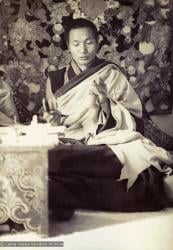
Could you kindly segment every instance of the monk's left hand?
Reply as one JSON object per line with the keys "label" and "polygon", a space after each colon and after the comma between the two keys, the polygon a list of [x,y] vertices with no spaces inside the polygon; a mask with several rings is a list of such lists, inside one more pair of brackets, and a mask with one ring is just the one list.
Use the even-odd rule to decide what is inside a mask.
{"label": "monk's left hand", "polygon": [[99,77],[95,80],[94,79],[94,83],[91,89],[91,90],[93,93],[94,94],[98,96],[98,100],[99,104],[105,103],[107,100],[107,90],[106,85],[103,80]]}

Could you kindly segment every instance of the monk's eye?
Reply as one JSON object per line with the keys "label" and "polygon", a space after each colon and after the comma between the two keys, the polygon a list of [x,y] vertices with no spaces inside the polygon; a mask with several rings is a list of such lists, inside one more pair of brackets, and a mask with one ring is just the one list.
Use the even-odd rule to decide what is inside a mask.
{"label": "monk's eye", "polygon": [[74,44],[72,45],[76,47],[80,45],[79,44],[78,42],[74,42],[76,43],[72,43]]}
{"label": "monk's eye", "polygon": [[85,43],[88,45],[93,44],[93,41],[90,40]]}

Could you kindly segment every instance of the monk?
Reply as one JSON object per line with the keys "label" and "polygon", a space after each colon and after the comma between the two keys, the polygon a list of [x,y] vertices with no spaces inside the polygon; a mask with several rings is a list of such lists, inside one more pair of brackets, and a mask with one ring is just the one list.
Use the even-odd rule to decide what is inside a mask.
{"label": "monk", "polygon": [[98,33],[94,24],[86,19],[79,18],[72,21],[65,29],[65,36],[67,45],[72,57],[70,64],[63,68],[53,71],[49,71],[46,86],[46,98],[48,109],[44,114],[44,118],[51,123],[65,126],[65,137],[61,139],[63,142],[50,152],[49,183],[49,207],[54,217],[58,219],[69,219],[77,208],[113,211],[123,211],[127,212],[140,211],[155,211],[168,206],[172,206],[173,198],[173,178],[172,174],[173,156],[169,152],[162,148],[157,146],[150,140],[143,136],[142,118],[143,110],[141,102],[138,96],[119,67],[111,62],[98,58],[97,53],[99,44]]}

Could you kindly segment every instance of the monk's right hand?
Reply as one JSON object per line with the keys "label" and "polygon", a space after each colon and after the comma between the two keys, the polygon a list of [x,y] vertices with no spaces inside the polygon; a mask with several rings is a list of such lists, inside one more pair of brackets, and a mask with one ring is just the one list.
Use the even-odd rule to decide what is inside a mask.
{"label": "monk's right hand", "polygon": [[44,112],[43,113],[42,119],[48,123],[50,123],[55,126],[61,125],[60,124],[61,118],[61,114],[57,109],[56,111]]}
{"label": "monk's right hand", "polygon": [[61,115],[62,114],[58,111],[57,106],[56,100],[54,96],[49,97],[48,99],[43,98],[42,102],[43,106],[42,120],[45,122],[51,123],[53,125],[60,125]]}

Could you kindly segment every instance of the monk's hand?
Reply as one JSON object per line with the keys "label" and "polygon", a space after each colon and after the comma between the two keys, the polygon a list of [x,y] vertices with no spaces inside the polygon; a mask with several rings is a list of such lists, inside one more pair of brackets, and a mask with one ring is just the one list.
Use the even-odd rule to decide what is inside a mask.
{"label": "monk's hand", "polygon": [[61,113],[57,110],[55,111],[43,112],[43,114],[42,118],[45,122],[50,123],[55,126],[56,125],[60,125],[61,117]]}
{"label": "monk's hand", "polygon": [[105,103],[107,100],[107,90],[106,85],[103,80],[99,77],[95,80],[94,79],[94,84],[92,90],[93,88],[93,94],[97,95],[98,96],[98,100],[99,104]]}

